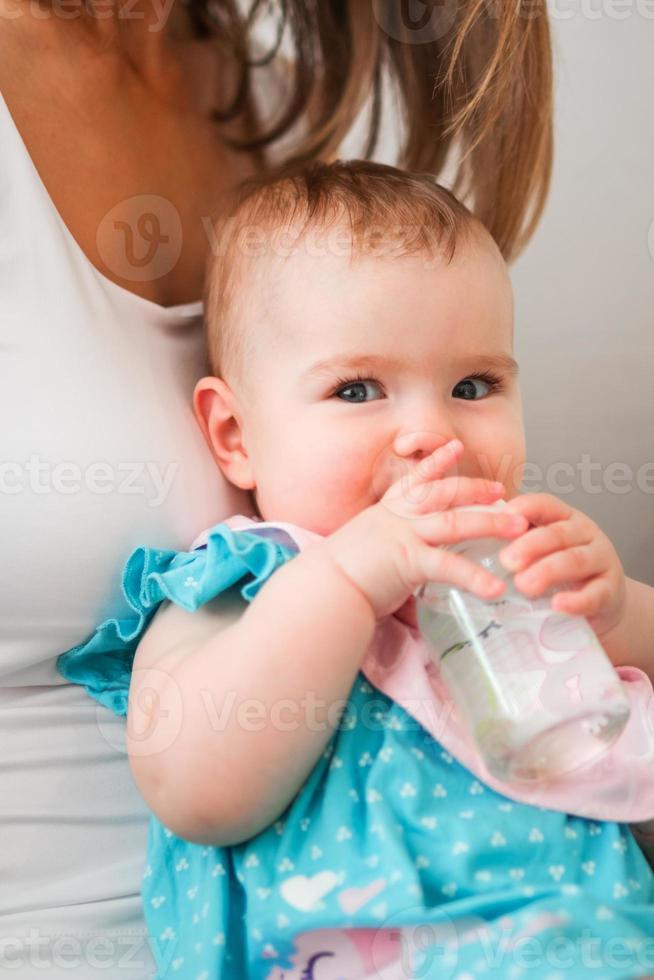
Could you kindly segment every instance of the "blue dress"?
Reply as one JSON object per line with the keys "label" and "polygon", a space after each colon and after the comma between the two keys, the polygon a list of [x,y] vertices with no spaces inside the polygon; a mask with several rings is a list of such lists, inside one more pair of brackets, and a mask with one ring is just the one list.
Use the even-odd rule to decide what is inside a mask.
{"label": "blue dress", "polygon": [[[142,887],[144,913],[160,980],[179,977],[185,980],[354,980],[359,977],[472,979],[476,977],[610,980],[654,975],[654,875],[626,824],[595,821],[509,800],[479,781],[398,705],[358,674],[339,726],[310,775],[279,820],[248,841],[227,848],[192,844],[176,836],[153,815],[150,821]],[[138,547],[128,558],[121,578],[127,606],[122,617],[104,621],[84,643],[59,656],[58,671],[118,715],[126,715],[131,667],[136,646],[160,603],[167,598],[191,612],[237,582],[244,600],[251,601],[274,570],[293,558],[297,550],[280,535],[235,530],[219,523],[209,530],[206,546],[186,553]]]}

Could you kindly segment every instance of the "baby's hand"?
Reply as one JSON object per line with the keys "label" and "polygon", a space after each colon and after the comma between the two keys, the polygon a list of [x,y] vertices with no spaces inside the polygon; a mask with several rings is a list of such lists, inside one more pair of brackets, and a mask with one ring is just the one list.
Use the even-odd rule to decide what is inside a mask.
{"label": "baby's hand", "polygon": [[420,586],[429,581],[445,582],[485,598],[496,597],[505,589],[505,583],[475,562],[446,550],[444,546],[479,537],[513,538],[527,530],[528,523],[525,518],[503,512],[458,512],[452,509],[474,504],[491,504],[504,493],[504,488],[487,480],[460,476],[446,477],[444,473],[456,462],[464,447],[458,440],[439,448],[415,465],[410,472],[394,483],[377,503],[360,512],[321,542],[330,558],[368,600],[377,619],[398,610]]}
{"label": "baby's hand", "polygon": [[601,637],[622,622],[626,608],[626,578],[618,554],[607,536],[589,517],[550,494],[534,493],[517,496],[508,502],[504,511],[524,515],[532,527],[499,553],[500,562],[511,572],[515,572],[514,583],[518,590],[531,598],[537,598],[555,585],[563,585],[565,590],[557,593],[551,598],[551,606],[555,611],[586,617],[597,636]]}

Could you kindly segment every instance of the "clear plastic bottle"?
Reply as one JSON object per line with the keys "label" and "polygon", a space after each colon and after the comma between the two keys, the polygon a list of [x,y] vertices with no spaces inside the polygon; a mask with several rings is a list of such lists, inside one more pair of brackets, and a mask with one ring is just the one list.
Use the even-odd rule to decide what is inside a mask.
{"label": "clear plastic bottle", "polygon": [[[508,783],[550,779],[569,773],[603,754],[621,733],[629,717],[629,703],[617,674],[586,619],[554,611],[550,605],[551,595],[566,588],[560,585],[533,601],[513,587],[512,575],[500,563],[497,552],[509,544],[505,539],[485,538],[452,545],[451,550],[464,555],[507,582],[506,589],[498,598],[484,601],[473,594],[443,583],[428,583],[416,592],[416,607],[419,629],[433,652],[434,663],[468,727],[491,774]],[[501,499],[490,506],[469,506],[461,510],[496,510],[507,506]]]}

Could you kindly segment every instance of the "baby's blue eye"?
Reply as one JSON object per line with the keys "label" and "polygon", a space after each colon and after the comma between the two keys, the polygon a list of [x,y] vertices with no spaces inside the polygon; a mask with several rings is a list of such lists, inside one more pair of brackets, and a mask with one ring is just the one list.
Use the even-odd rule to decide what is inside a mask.
{"label": "baby's blue eye", "polygon": [[381,390],[379,382],[369,378],[358,378],[347,381],[343,380],[339,382],[340,387],[332,393],[338,397],[344,392],[354,393],[353,397],[347,397],[340,399],[352,403],[357,403],[366,401],[365,394],[366,385],[376,386]]}
{"label": "baby's blue eye", "polygon": [[481,398],[485,397],[490,391],[498,390],[500,386],[499,380],[490,376],[485,376],[477,375],[464,379],[455,386],[454,393],[458,389],[462,389],[467,393],[462,396],[463,400],[480,400],[480,398],[475,398],[475,394],[474,383],[480,383],[489,390],[484,395],[482,392]]}
{"label": "baby's blue eye", "polygon": [[[504,390],[502,379],[489,372],[485,372],[462,379],[453,389],[453,395],[464,400],[481,400],[491,394],[500,392]],[[358,376],[348,379],[338,379],[336,388],[332,391],[331,396],[350,403],[364,403],[370,400],[366,398],[366,386],[370,385],[383,392],[382,386],[376,379]],[[476,397],[475,384],[480,384],[488,389]],[[457,390],[465,392],[462,394],[456,395]]]}

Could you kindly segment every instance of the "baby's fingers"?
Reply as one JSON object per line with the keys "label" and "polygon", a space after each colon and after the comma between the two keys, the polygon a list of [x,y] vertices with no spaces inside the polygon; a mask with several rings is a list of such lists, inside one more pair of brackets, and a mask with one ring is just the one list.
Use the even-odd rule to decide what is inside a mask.
{"label": "baby's fingers", "polygon": [[[460,441],[455,439],[439,447],[424,458],[416,462],[410,462],[406,459],[394,459],[394,467],[399,471],[399,475],[388,491],[393,497],[400,496],[406,499],[412,498],[416,492],[420,493],[425,484],[435,480],[440,480],[456,461],[463,451],[463,445]],[[404,451],[408,452],[411,445],[407,438],[406,446]]]}
{"label": "baby's fingers", "polygon": [[[426,513],[433,511],[443,511],[453,508],[479,504],[492,504],[505,495],[505,488],[502,483],[496,482],[482,478],[456,477],[445,478],[430,484],[426,488],[428,495],[421,512]],[[527,528],[527,521],[523,527]]]}
{"label": "baby's fingers", "polygon": [[610,584],[605,576],[593,576],[582,582],[577,583],[575,588],[569,583],[562,587],[568,591],[558,591],[552,597],[550,603],[553,610],[560,612],[575,615],[590,617],[598,613],[610,601]]}
{"label": "baby's fingers", "polygon": [[450,545],[459,543],[469,539],[495,537],[513,537],[524,532],[528,524],[527,519],[520,515],[511,514],[504,511],[495,512],[489,511],[472,511],[455,508],[450,510],[422,516],[416,520],[416,529],[425,542],[432,545]]}
{"label": "baby's fingers", "polygon": [[431,548],[426,546],[419,549],[418,557],[420,585],[429,582],[447,583],[452,586],[475,594],[482,599],[498,597],[505,590],[505,582],[485,569],[462,556],[441,548]]}
{"label": "baby's fingers", "polygon": [[444,473],[455,463],[463,448],[460,440],[453,440],[410,467],[401,462],[401,475],[392,485],[383,498],[385,504],[395,511],[398,505],[417,514],[446,510],[451,507],[494,502],[506,492],[502,483],[486,479],[457,476],[445,477]]}
{"label": "baby's fingers", "polygon": [[509,515],[503,512],[497,513],[453,510],[421,518],[419,525],[419,531],[426,548],[421,541],[417,550],[420,563],[419,575],[424,577],[424,581],[445,581],[483,596],[497,595],[504,590],[504,581],[468,559],[438,546],[458,544],[467,539],[490,537],[514,537],[524,532],[527,522],[523,515]]}

